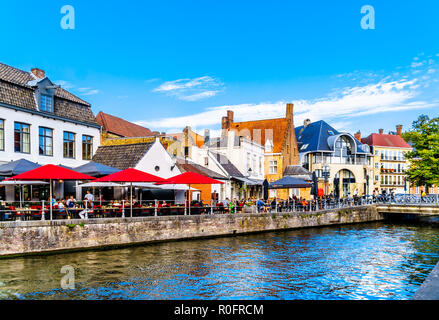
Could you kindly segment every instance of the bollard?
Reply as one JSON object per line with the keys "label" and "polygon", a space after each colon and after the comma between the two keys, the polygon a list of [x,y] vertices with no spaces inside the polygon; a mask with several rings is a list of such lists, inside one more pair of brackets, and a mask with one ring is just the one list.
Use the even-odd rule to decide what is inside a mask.
{"label": "bollard", "polygon": [[155,201],[155,205],[154,216],[157,217],[157,209],[158,207],[157,200],[153,200]]}

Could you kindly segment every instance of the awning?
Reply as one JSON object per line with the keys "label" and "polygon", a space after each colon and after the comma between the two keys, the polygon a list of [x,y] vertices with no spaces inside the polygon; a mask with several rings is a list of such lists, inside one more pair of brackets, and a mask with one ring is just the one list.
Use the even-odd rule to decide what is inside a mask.
{"label": "awning", "polygon": [[270,183],[269,188],[272,189],[280,189],[299,188],[311,188],[312,184],[307,182],[303,180],[288,176],[274,182]]}
{"label": "awning", "polygon": [[90,183],[86,183],[78,185],[78,187],[98,187],[96,188],[105,187],[125,187],[122,185],[117,183],[111,182],[88,182]]}
{"label": "awning", "polygon": [[49,184],[48,182],[40,181],[20,181],[11,180],[7,181],[4,181],[0,182],[0,186],[15,185],[45,185]]}
{"label": "awning", "polygon": [[239,177],[233,176],[231,178],[239,181],[248,185],[261,185],[262,187],[264,180],[251,179],[243,177]]}

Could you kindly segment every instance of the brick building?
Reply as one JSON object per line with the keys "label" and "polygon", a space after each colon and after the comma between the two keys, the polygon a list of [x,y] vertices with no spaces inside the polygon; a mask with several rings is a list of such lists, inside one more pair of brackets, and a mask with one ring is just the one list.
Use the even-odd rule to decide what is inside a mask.
{"label": "brick building", "polygon": [[[286,104],[286,116],[282,118],[259,120],[254,121],[234,122],[234,111],[227,111],[227,116],[222,118],[222,135],[225,136],[228,132],[233,131],[237,137],[241,136],[251,140],[265,147],[264,162],[264,176],[270,183],[282,178],[284,169],[290,165],[299,165],[299,154],[294,125],[293,108],[293,104]],[[278,197],[286,196],[287,190],[278,190]],[[285,195],[282,193],[285,191]]]}

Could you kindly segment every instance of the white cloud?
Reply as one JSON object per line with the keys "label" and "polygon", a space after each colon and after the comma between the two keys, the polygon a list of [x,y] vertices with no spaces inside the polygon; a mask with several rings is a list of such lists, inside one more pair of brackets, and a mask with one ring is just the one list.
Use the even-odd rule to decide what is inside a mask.
{"label": "white cloud", "polygon": [[55,81],[55,85],[56,84],[60,86],[64,89],[67,90],[75,87],[74,86],[74,85],[68,82],[69,81],[61,80],[57,80],[59,81]]}
{"label": "white cloud", "polygon": [[185,101],[195,101],[215,96],[219,92],[223,89],[223,84],[218,80],[212,77],[208,76],[201,77],[190,79],[181,79],[170,81],[165,82],[153,90],[155,92],[161,92]]}
{"label": "white cloud", "polygon": [[[348,126],[347,119],[367,115],[393,111],[400,111],[432,107],[436,104],[414,99],[420,94],[416,90],[422,80],[414,79],[410,80],[403,78],[395,81],[383,81],[363,86],[349,87],[316,100],[300,100],[294,101],[295,125],[300,125],[307,117],[313,121],[324,120],[329,121],[334,120],[335,125],[341,128]],[[221,124],[221,118],[226,115],[226,110],[233,110],[235,114],[235,121],[246,121],[284,117],[286,100],[272,103],[266,102],[254,104],[245,104],[211,107],[202,112],[191,115],[153,120],[138,121],[138,123],[148,127],[157,128],[161,131],[171,128],[180,128],[180,130],[187,125],[201,132],[205,128],[219,128]]]}
{"label": "white cloud", "polygon": [[81,94],[86,96],[90,95],[94,95],[99,93],[99,90],[90,88],[78,88],[78,90]]}
{"label": "white cloud", "polygon": [[425,61],[420,61],[422,62],[412,62],[411,67],[414,68],[420,67],[424,65],[425,63]]}

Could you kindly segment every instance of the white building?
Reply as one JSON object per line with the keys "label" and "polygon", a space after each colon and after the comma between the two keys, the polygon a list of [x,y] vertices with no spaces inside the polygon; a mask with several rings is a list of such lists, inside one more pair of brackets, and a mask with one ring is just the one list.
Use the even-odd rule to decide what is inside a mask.
{"label": "white building", "polygon": [[239,199],[251,197],[262,197],[262,185],[264,178],[264,147],[250,140],[243,137],[236,137],[232,131],[228,136],[210,139],[209,130],[205,130],[204,144],[200,146],[195,143],[190,143],[185,152],[186,159],[228,178],[223,185],[212,185],[212,192],[218,194],[220,199]]}
{"label": "white building", "polygon": [[[82,165],[91,160],[100,143],[100,127],[97,123],[89,103],[77,97],[51,82],[45,75],[44,71],[34,68],[29,73],[0,63],[0,164],[15,160],[24,159],[43,165],[48,164],[62,165],[70,167],[76,167]],[[0,191],[0,197],[5,193],[9,194],[8,198],[13,197],[14,187],[8,187]],[[62,195],[63,191],[58,188],[58,193]]]}
{"label": "white building", "polygon": [[[100,146],[93,157],[93,161],[122,170],[130,168],[134,168],[165,179],[178,175],[182,173],[177,166],[175,161],[163,146],[158,137],[152,142],[137,143],[131,144]],[[178,192],[177,198],[184,199],[184,191]],[[116,194],[115,194],[116,199],[121,196]]]}

